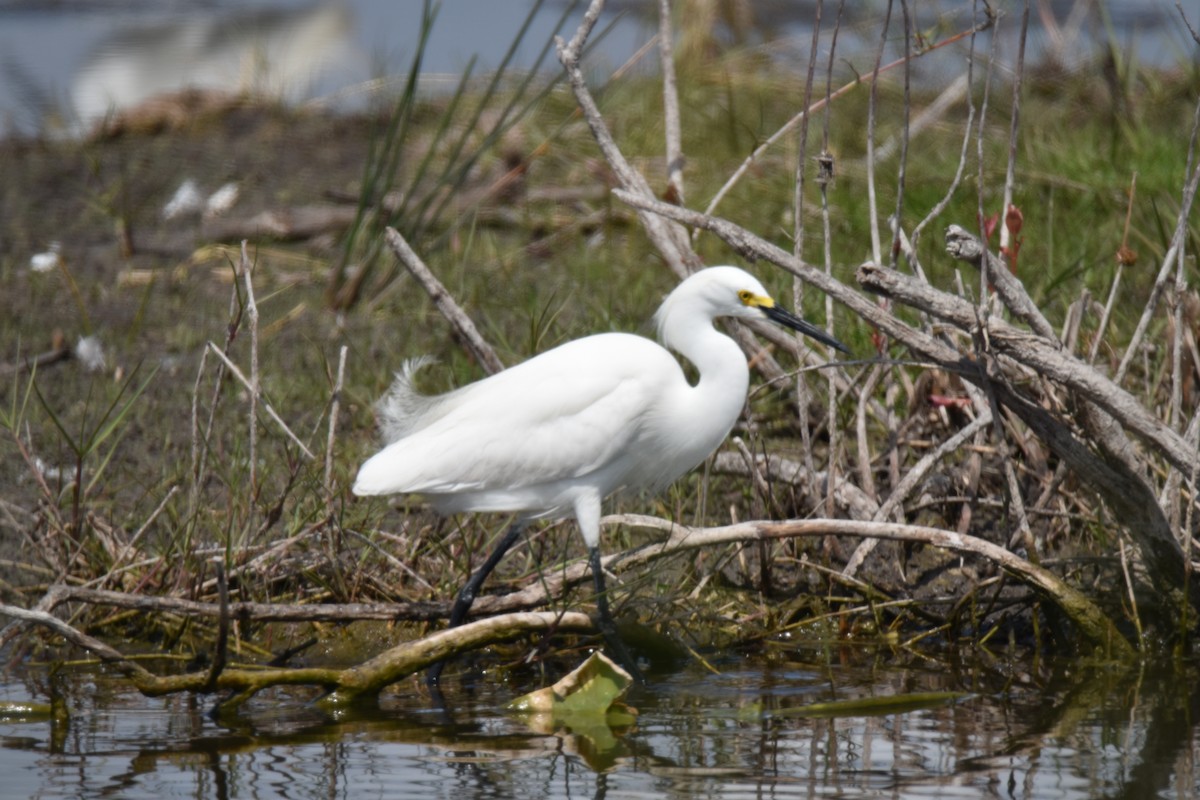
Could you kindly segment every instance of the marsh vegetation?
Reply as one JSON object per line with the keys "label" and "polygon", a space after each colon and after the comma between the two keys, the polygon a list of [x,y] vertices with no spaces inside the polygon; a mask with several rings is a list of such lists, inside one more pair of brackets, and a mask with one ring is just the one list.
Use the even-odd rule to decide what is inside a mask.
{"label": "marsh vegetation", "polygon": [[[1170,70],[1142,66],[1113,40],[1092,69],[994,52],[996,25],[1023,31],[1029,10],[997,18],[980,7],[927,21],[894,4],[869,23],[878,45],[843,59],[834,42],[843,20],[830,8],[798,60],[714,39],[712,19],[669,19],[657,43],[670,70],[624,70],[606,80],[584,79],[586,25],[545,46],[561,72],[467,77],[452,95],[422,95],[414,79],[366,116],[333,117],[239,99],[168,125],[117,125],[83,141],[4,141],[0,340],[4,341],[0,517],[9,657],[64,659],[63,640],[116,667],[145,692],[215,692],[232,709],[272,682],[312,684],[338,698],[376,693],[457,647],[437,631],[457,589],[507,522],[489,517],[436,518],[415,498],[364,503],[348,494],[356,467],[375,448],[372,404],[407,357],[435,354],[427,389],[440,391],[588,332],[645,332],[660,297],[700,264],[742,263],[860,355],[843,361],[784,336],[735,330],[758,377],[734,439],[706,465],[658,496],[617,496],[604,531],[616,611],[653,672],[733,650],[765,657],[798,641],[859,641],[936,654],[964,643],[996,653],[1079,653],[1113,664],[1194,651],[1200,587],[1195,578],[1200,306],[1195,283],[1198,88],[1194,58]],[[506,560],[475,613],[537,612],[462,629],[489,664],[554,673],[590,648],[586,565],[572,525],[547,523]],[[208,191],[234,181],[238,201],[224,213],[162,215],[177,186],[200,174]],[[390,227],[406,239],[443,288],[432,296],[388,247]],[[455,325],[454,308],[473,320],[490,358]],[[60,244],[44,273],[29,265],[52,241]]]}

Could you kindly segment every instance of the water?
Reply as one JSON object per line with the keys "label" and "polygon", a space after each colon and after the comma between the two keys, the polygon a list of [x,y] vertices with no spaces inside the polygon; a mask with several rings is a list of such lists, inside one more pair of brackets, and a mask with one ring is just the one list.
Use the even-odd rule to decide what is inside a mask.
{"label": "water", "polygon": [[[1200,684],[1194,667],[1115,669],[1069,662],[1046,666],[978,659],[969,665],[946,658],[848,648],[779,653],[768,664],[728,661],[714,674],[697,665],[655,679],[628,698],[641,712],[632,729],[539,732],[499,710],[503,703],[532,686],[447,685],[449,713],[434,708],[420,683],[406,680],[382,699],[380,710],[334,718],[312,708],[306,695],[283,691],[255,698],[232,722],[216,723],[205,714],[208,700],[186,697],[146,699],[96,672],[78,671],[61,680],[72,715],[66,726],[46,721],[0,722],[0,770],[5,798],[354,798],[430,797],[621,798],[660,797],[1018,798],[1189,797],[1200,791],[1198,721],[1200,717]],[[962,693],[957,699],[941,698],[867,715],[861,707],[803,717],[809,704],[936,691]],[[45,675],[27,675],[0,688],[4,700],[44,700]]]}
{"label": "water", "polygon": [[[295,103],[311,102],[334,108],[361,108],[381,77],[405,76],[417,45],[422,3],[412,0],[212,0],[201,3],[160,0],[94,0],[84,3],[48,3],[41,0],[0,0],[0,134],[85,134],[108,114],[187,87],[236,92],[249,91]],[[1197,59],[1198,51],[1171,0],[1106,0],[1101,4],[1079,0],[1038,4],[1031,18],[1030,61],[1049,59],[1084,70],[1113,43],[1131,63],[1167,67]],[[472,57],[478,57],[478,73],[498,66],[533,4],[532,0],[455,0],[441,6],[422,68],[427,86],[452,88]],[[749,29],[723,35],[763,49],[801,75],[807,60],[815,3],[790,0],[758,1],[750,5]],[[586,63],[600,81],[631,58],[657,30],[656,4],[647,0],[610,0],[600,27],[610,29]],[[532,69],[542,46],[557,30],[571,36],[586,3],[549,0],[539,10],[513,63],[517,69]],[[838,47],[843,58],[864,59],[855,68],[867,70],[877,41],[883,2],[849,3]],[[914,5],[915,29],[944,36],[968,27],[972,0],[942,0]],[[1012,63],[1022,4],[1019,0],[994,0],[1001,11],[999,61]],[[917,79],[942,83],[961,73],[964,51],[959,47],[943,61],[918,61]],[[891,37],[888,60],[903,52],[899,31]],[[640,63],[653,70],[658,59],[653,52]],[[541,69],[558,72],[553,54]],[[573,8],[561,29],[563,10]]]}

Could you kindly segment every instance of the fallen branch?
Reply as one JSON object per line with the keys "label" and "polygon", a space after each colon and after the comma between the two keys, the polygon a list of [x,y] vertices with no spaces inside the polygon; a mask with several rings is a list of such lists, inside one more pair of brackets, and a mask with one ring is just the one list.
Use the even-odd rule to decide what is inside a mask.
{"label": "fallen branch", "polygon": [[305,685],[322,687],[328,693],[316,703],[327,708],[372,699],[384,688],[435,663],[484,646],[534,632],[589,632],[593,630],[591,620],[583,613],[524,612],[488,618],[437,633],[420,640],[400,644],[359,665],[348,668],[230,668],[161,676],[155,675],[107,644],[78,630],[49,613],[0,604],[0,614],[47,628],[119,670],[143,694],[150,697],[185,692],[202,694],[221,691],[234,693],[219,706],[224,710],[243,702],[264,689],[282,685]]}
{"label": "fallen branch", "polygon": [[892,523],[845,520],[795,520],[783,522],[754,521],[714,528],[692,528],[659,518],[637,515],[604,518],[603,523],[619,523],[665,531],[670,534],[666,542],[648,545],[605,560],[606,568],[627,569],[647,563],[670,553],[720,545],[807,536],[843,535],[913,542],[983,556],[1052,602],[1068,617],[1091,644],[1111,657],[1124,659],[1133,657],[1133,648],[1112,623],[1085,595],[1052,573],[991,542],[968,535],[928,527]]}
{"label": "fallen branch", "polygon": [[44,367],[69,360],[74,354],[72,348],[64,345],[40,354],[22,359],[13,363],[0,364],[0,377],[6,377],[20,374],[29,371],[35,371]]}

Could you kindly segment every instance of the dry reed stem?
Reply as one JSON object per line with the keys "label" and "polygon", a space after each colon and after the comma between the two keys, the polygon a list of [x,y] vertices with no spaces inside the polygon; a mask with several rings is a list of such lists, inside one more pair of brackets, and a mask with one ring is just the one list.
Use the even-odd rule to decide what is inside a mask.
{"label": "dry reed stem", "polygon": [[[876,51],[870,89],[868,96],[868,110],[866,134],[866,171],[868,210],[868,222],[871,241],[872,262],[883,263],[882,247],[879,232],[878,206],[875,169],[876,161],[876,150],[875,145],[878,99],[878,80],[883,54],[887,44],[887,36],[890,25],[893,2],[888,2]],[[906,36],[906,56],[908,55]]]}
{"label": "dry reed stem", "polygon": [[[894,514],[900,516],[901,506],[935,466],[964,445],[967,441],[993,422],[991,412],[986,409],[981,415],[926,454],[907,471],[899,483],[895,484],[887,499],[874,514],[872,521],[883,522]],[[867,556],[877,543],[878,539],[865,539],[855,549],[841,573],[848,577],[853,577]]]}
{"label": "dry reed stem", "polygon": [[[1141,316],[1116,372],[1114,379],[1118,384],[1123,383],[1134,356],[1139,352],[1143,339],[1156,311],[1159,300],[1166,287],[1176,261],[1182,254],[1188,229],[1188,220],[1200,180],[1200,163],[1191,172],[1182,192],[1181,206],[1169,248],[1163,258],[1161,266]],[[1194,140],[1200,121],[1200,104],[1198,104],[1195,122],[1192,135]]]}
{"label": "dry reed stem", "polygon": [[[1000,225],[999,244],[1001,251],[1009,251],[1012,233],[1007,225],[1003,223],[1003,219],[1012,204],[1019,134],[1020,128],[1019,124],[1030,9],[1029,0],[1025,0],[1021,21],[1020,33],[1018,39],[1018,55],[1012,82],[1012,109],[1010,117],[1009,144],[1003,198],[1000,211],[1002,221]],[[1016,263],[1009,265],[1015,268]]]}
{"label": "dry reed stem", "polygon": [[343,345],[340,349],[335,382],[332,392],[330,406],[330,414],[326,446],[326,457],[324,475],[324,483],[327,494],[327,503],[332,504],[334,500],[334,489],[332,481],[333,463],[338,419],[348,351],[348,346]]}
{"label": "dry reed stem", "polygon": [[1129,232],[1136,191],[1137,173],[1135,169],[1131,175],[1126,214],[1121,245],[1115,255],[1115,260],[1117,265],[1110,291],[1099,322],[1093,336],[1092,346],[1089,351],[1088,362],[1094,364],[1103,341],[1119,289],[1128,252],[1128,242]]}
{"label": "dry reed stem", "polygon": [[[807,157],[809,114],[803,114],[798,135],[793,204],[793,254],[798,258],[803,258],[805,237],[804,214],[804,191],[808,165]],[[811,403],[810,394],[806,381],[798,373],[795,382],[797,420],[800,428],[804,462],[809,474],[816,473],[812,455],[812,436],[808,423]],[[801,106],[805,108],[811,107],[823,11],[823,0],[817,1],[812,22],[813,30]],[[803,307],[804,283],[798,279],[792,278],[792,305],[797,311]],[[798,354],[810,352],[803,347],[798,333],[792,337],[794,341],[793,347]]]}
{"label": "dry reed stem", "polygon": [[252,265],[248,256],[247,241],[243,238],[240,249],[240,258],[238,270],[245,284],[246,297],[245,310],[250,338],[250,363],[248,425],[249,484],[251,496],[257,493],[257,407],[260,394],[260,384],[258,337],[258,325],[259,315],[253,288]]}

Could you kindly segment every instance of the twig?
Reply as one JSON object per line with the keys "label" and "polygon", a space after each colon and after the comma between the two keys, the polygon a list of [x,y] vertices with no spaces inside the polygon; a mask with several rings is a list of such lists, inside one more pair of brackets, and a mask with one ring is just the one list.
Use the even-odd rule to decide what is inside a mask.
{"label": "twig", "polygon": [[[868,77],[859,76],[817,102],[793,116],[751,153],[718,191],[705,209],[705,213],[711,214],[733,187],[762,155],[795,127],[805,116],[823,108],[826,103],[840,98],[874,76],[873,73]],[[918,58],[962,39],[990,28],[995,22],[995,17],[988,16],[985,21],[978,23],[968,30],[962,31],[915,54],[912,58]],[[900,58],[880,68],[877,74],[883,74],[905,63],[906,58]]]}
{"label": "twig", "polygon": [[[1187,233],[1190,214],[1200,180],[1200,164],[1196,164],[1192,170],[1182,192],[1181,204],[1170,246],[1165,255],[1145,307],[1116,372],[1114,379],[1117,383],[1123,383],[1132,360],[1140,348],[1142,340],[1156,310],[1158,301],[1167,284],[1176,260],[1180,257]],[[1194,146],[1200,126],[1200,103],[1198,103],[1194,119],[1191,140]]]}
{"label": "twig", "polygon": [[[875,143],[876,126],[878,106],[878,77],[889,30],[893,3],[889,1],[887,5],[877,48],[868,99],[868,108],[866,138],[866,169],[869,229],[871,238],[872,262],[883,263],[882,251],[878,223],[877,193],[875,175],[876,154]],[[905,56],[909,54],[906,47]]]}
{"label": "twig", "polygon": [[[201,435],[199,421],[199,393],[207,361],[208,347],[202,351],[193,393],[192,406],[192,488],[189,499],[189,531],[196,523],[200,490],[206,470],[208,446],[215,423],[216,411],[219,403],[224,377],[225,363],[218,364],[213,386],[212,397],[208,411],[208,417]],[[226,353],[235,339],[242,320],[242,307],[239,301],[236,279],[230,296],[229,316],[224,347]]]}
{"label": "twig", "polygon": [[218,681],[227,664],[227,649],[230,623],[229,608],[229,593],[224,564],[222,557],[216,557],[213,561],[217,575],[220,613],[218,619],[218,628],[216,641],[214,647],[213,659],[203,686],[199,691],[203,693],[210,693],[215,690]]}
{"label": "twig", "polygon": [[[895,486],[887,498],[874,515],[874,521],[883,522],[896,512],[934,466],[963,446],[965,442],[992,422],[991,413],[985,409],[984,413],[924,456],[908,470],[900,483]],[[877,543],[878,539],[864,539],[857,547],[841,572],[848,577],[853,577],[862,563]]]}
{"label": "twig", "polygon": [[332,476],[333,466],[333,457],[341,395],[343,389],[344,375],[348,350],[348,346],[344,345],[340,349],[335,383],[332,394],[327,442],[324,481],[329,503],[333,498]]}
{"label": "twig", "polygon": [[1057,605],[1092,643],[1118,657],[1131,658],[1134,650],[1108,618],[1083,594],[1046,569],[1039,567],[1001,547],[980,538],[923,526],[847,520],[792,520],[784,522],[747,522],[721,527],[696,529],[658,518],[627,514],[603,518],[602,524],[618,523],[668,532],[670,536],[666,542],[647,545],[614,558],[613,563],[627,569],[653,560],[666,553],[712,547],[730,543],[788,538],[798,536],[863,536],[926,544],[958,552],[982,556],[1016,577]]}
{"label": "twig", "polygon": [[[804,217],[804,189],[808,166],[807,157],[809,114],[804,114],[801,119],[798,137],[793,206],[793,254],[798,258],[803,258],[805,234]],[[798,373],[795,380],[797,419],[800,430],[804,462],[809,474],[813,474],[815,470],[812,454],[811,433],[809,424],[810,394],[806,381]],[[812,106],[813,86],[819,48],[823,8],[823,0],[817,0],[811,25],[813,29],[801,107],[808,108]],[[792,278],[792,297],[793,309],[803,309],[804,284],[799,278]],[[798,353],[805,353],[797,335],[794,347]]]}
{"label": "twig", "polygon": [[439,310],[459,335],[472,355],[490,375],[504,370],[504,364],[489,344],[483,338],[474,323],[456,302],[441,282],[437,279],[404,238],[395,228],[387,227],[385,234],[386,242],[409,271],[421,284]]}
{"label": "twig", "polygon": [[663,85],[666,160],[668,180],[667,195],[674,201],[682,205],[685,199],[682,170],[684,161],[681,142],[681,124],[673,48],[670,0],[660,0],[659,7],[660,21],[658,42],[659,46]]}
{"label": "twig", "polygon": [[858,400],[855,411],[855,428],[857,447],[858,470],[860,487],[873,499],[877,499],[878,495],[875,487],[867,426],[867,411],[869,407],[868,399],[873,395],[881,379],[884,367],[877,363],[870,371],[858,394]]}
{"label": "twig", "polygon": [[0,377],[8,377],[30,371],[35,371],[42,368],[71,359],[74,353],[70,346],[64,345],[31,357],[25,358],[14,363],[0,364]]}
{"label": "twig", "polygon": [[249,432],[248,450],[249,458],[249,484],[251,496],[255,495],[257,488],[257,405],[260,392],[260,385],[258,355],[258,311],[253,289],[252,274],[252,266],[248,256],[247,242],[244,238],[241,243],[240,254],[239,271],[244,281],[246,293],[246,314],[250,335],[250,369]]}
{"label": "twig", "polygon": [[[830,149],[830,134],[831,112],[830,89],[833,83],[833,67],[845,4],[845,0],[839,0],[826,69],[826,92],[823,110],[822,150],[818,160],[819,164],[817,182],[821,200],[823,260],[825,275],[832,281],[833,260],[832,249],[832,225],[828,195],[829,186],[834,177],[834,158]],[[832,371],[826,375],[827,385],[826,425],[829,438],[828,451],[828,478],[826,484],[826,516],[835,516],[834,501],[834,491],[839,482],[839,453],[841,445],[840,429],[837,423],[837,399],[836,376]],[[826,331],[832,331],[834,318],[832,297],[825,295]],[[803,351],[807,346],[797,342],[798,350]]]}
{"label": "twig", "polygon": [[901,4],[904,28],[904,44],[905,48],[903,120],[901,135],[901,149],[897,171],[895,208],[892,218],[895,222],[889,249],[888,263],[894,268],[899,256],[898,244],[903,218],[907,165],[907,157],[910,138],[911,111],[912,31],[913,24],[907,0],[901,0]]}
{"label": "twig", "polygon": [[403,572],[423,587],[431,592],[435,589],[416,572],[401,560],[390,553],[377,543],[357,531],[347,531],[350,535],[358,539],[372,549],[386,561],[396,568]]}
{"label": "twig", "polygon": [[[918,242],[925,227],[940,215],[950,203],[960,184],[965,170],[975,112],[975,105],[970,91],[974,64],[974,51],[975,43],[973,34],[971,38],[970,53],[968,57],[968,71],[966,75],[961,76],[935,101],[930,110],[956,88],[967,98],[968,111],[960,154],[955,174],[945,194],[930,210],[926,216],[912,229],[911,238],[914,243]],[[918,265],[918,276],[925,278]]]}
{"label": "twig", "polygon": [[[576,33],[569,43],[564,43],[560,36],[556,38],[559,59],[565,70],[573,92],[593,135],[605,158],[623,187],[628,191],[650,198],[655,196],[642,174],[631,166],[620,151],[612,137],[586,84],[579,62],[583,45],[590,33],[603,7],[603,0],[592,0]],[[671,221],[659,218],[652,214],[638,213],[643,227],[674,273],[682,279],[701,263],[691,248],[683,229]]]}
{"label": "twig", "polygon": [[97,580],[101,584],[111,578],[121,566],[123,562],[134,554],[138,543],[153,523],[164,510],[169,502],[179,490],[179,485],[173,485],[164,498],[125,545],[105,575]]}
{"label": "twig", "polygon": [[1137,600],[1129,569],[1124,537],[1119,537],[1118,542],[1121,568],[1125,583],[1127,595],[1130,605],[1130,615],[1133,621],[1139,644],[1144,651],[1144,634],[1139,612]]}
{"label": "twig", "polygon": [[1131,263],[1133,258],[1127,246],[1136,186],[1137,172],[1133,171],[1128,195],[1127,210],[1122,241],[1115,256],[1117,265],[1110,291],[1099,322],[1097,326],[1089,353],[1088,362],[1094,364],[1099,352],[1121,282],[1123,271],[1127,261]]}
{"label": "twig", "polygon": [[[309,449],[291,430],[265,398],[260,398],[264,409],[268,414],[280,427],[283,431],[301,450],[308,459],[312,460],[316,457]],[[252,393],[259,394],[254,388],[250,382],[232,360],[213,343],[209,340],[208,347],[223,363],[238,380]]]}
{"label": "twig", "polygon": [[1181,2],[1177,0],[1176,7],[1184,23],[1193,39],[1200,45],[1200,35],[1188,19],[1184,10]]}
{"label": "twig", "polygon": [[[1001,208],[1001,218],[999,242],[1002,252],[1010,250],[1010,238],[1012,234],[1008,225],[1003,223],[1003,219],[1012,205],[1018,142],[1021,95],[1023,84],[1024,66],[1030,9],[1029,0],[1025,0],[1021,23],[1016,66],[1012,84],[1012,109],[1010,119],[1009,144],[1003,200]],[[1015,268],[1016,264],[1012,262],[1009,266]]]}

